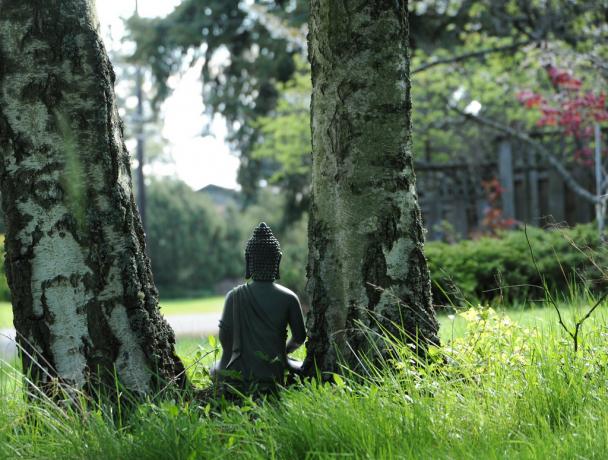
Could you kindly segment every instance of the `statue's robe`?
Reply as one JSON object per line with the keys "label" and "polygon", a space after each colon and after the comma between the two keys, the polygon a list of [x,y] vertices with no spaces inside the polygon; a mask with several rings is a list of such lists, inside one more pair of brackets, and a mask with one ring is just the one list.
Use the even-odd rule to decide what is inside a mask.
{"label": "statue's robe", "polygon": [[294,337],[303,342],[306,334],[300,305],[295,294],[287,295],[281,301],[256,299],[252,285],[244,284],[235,288],[228,294],[220,324],[220,340],[223,350],[223,354],[217,370],[219,379],[235,383],[256,384],[279,383],[283,381],[288,364],[286,350],[287,328],[289,326]]}

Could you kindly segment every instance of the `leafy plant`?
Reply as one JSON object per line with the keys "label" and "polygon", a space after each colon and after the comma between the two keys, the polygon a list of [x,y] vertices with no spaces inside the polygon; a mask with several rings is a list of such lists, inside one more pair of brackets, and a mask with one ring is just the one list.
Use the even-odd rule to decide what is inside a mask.
{"label": "leafy plant", "polygon": [[498,238],[483,237],[474,241],[462,241],[452,245],[440,242],[430,242],[425,245],[425,253],[428,259],[433,285],[434,303],[445,305],[451,303],[460,305],[470,301],[500,298],[504,301],[544,299],[544,282],[548,289],[563,296],[568,294],[571,287],[575,285],[579,289],[589,289],[594,292],[599,292],[608,288],[608,279],[604,267],[608,266],[608,254],[603,244],[597,238],[593,226],[589,224],[567,229],[544,230],[535,228],[528,228],[528,234],[535,253],[538,273],[531,259],[525,235],[522,231],[511,231],[501,232]]}

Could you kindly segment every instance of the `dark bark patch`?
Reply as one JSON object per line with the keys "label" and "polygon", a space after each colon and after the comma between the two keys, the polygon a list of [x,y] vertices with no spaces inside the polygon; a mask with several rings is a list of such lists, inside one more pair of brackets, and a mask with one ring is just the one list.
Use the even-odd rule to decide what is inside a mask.
{"label": "dark bark patch", "polygon": [[62,93],[61,88],[66,84],[53,74],[49,74],[46,79],[39,81],[31,81],[22,88],[21,95],[21,99],[25,102],[32,102],[40,99],[47,107],[52,112],[62,99]]}
{"label": "dark bark patch", "polygon": [[365,288],[368,300],[368,309],[373,310],[380,300],[382,289],[390,286],[391,281],[387,274],[387,267],[385,257],[382,248],[382,241],[379,235],[373,235],[370,239],[362,265],[362,279],[365,280]]}
{"label": "dark bark patch", "polygon": [[101,369],[112,370],[118,356],[120,343],[114,335],[107,321],[105,311],[111,310],[114,306],[113,302],[100,302],[94,298],[86,304],[87,323],[89,340],[85,340],[85,346],[84,353],[87,363],[87,367],[95,373]]}
{"label": "dark bark patch", "polygon": [[343,173],[342,168],[346,159],[350,153],[350,144],[352,136],[352,125],[346,113],[337,109],[334,114],[329,124],[327,133],[331,143],[331,151],[337,162],[337,169],[339,178]]}

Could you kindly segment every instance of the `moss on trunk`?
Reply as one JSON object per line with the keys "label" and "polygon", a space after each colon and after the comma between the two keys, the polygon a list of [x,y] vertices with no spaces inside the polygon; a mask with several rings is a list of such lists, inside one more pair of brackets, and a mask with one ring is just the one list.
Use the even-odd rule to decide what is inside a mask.
{"label": "moss on trunk", "polygon": [[118,376],[122,384],[135,391],[146,392],[173,378],[183,383],[183,366],[174,351],[174,333],[159,313],[158,298],[145,248],[144,235],[132,194],[129,161],[113,91],[114,73],[100,38],[92,0],[50,0],[40,1],[0,0],[0,169],[2,204],[7,221],[6,258],[7,275],[12,294],[14,317],[24,368],[30,370],[35,383],[45,385],[55,379],[79,387],[101,382],[113,383],[114,375]]}
{"label": "moss on trunk", "polygon": [[429,274],[423,252],[424,241],[421,218],[416,196],[411,147],[407,1],[354,1],[312,0],[309,43],[313,88],[311,107],[311,125],[313,150],[312,203],[310,214],[308,279],[312,309],[308,319],[309,338],[306,364],[310,372],[315,366],[324,371],[336,371],[336,353],[353,366],[357,360],[353,353],[366,352],[368,343],[362,329],[368,327],[381,333],[397,333],[401,327],[412,337],[437,343],[437,324],[431,303]]}

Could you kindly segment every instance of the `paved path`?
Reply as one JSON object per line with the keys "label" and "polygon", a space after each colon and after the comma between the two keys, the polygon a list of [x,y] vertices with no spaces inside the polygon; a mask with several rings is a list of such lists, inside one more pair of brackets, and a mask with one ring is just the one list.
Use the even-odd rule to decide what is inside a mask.
{"label": "paved path", "polygon": [[[218,329],[218,323],[222,313],[216,313],[192,314],[176,315],[165,317],[175,332],[177,337],[196,337],[212,335],[217,333]],[[16,354],[15,341],[15,333],[14,329],[0,329],[0,359],[10,359]]]}
{"label": "paved path", "polygon": [[218,323],[222,313],[208,313],[176,315],[165,317],[175,332],[177,337],[190,336],[205,336],[215,334],[218,332]]}
{"label": "paved path", "polygon": [[12,358],[15,354],[15,333],[14,329],[0,329],[0,359],[7,359]]}

